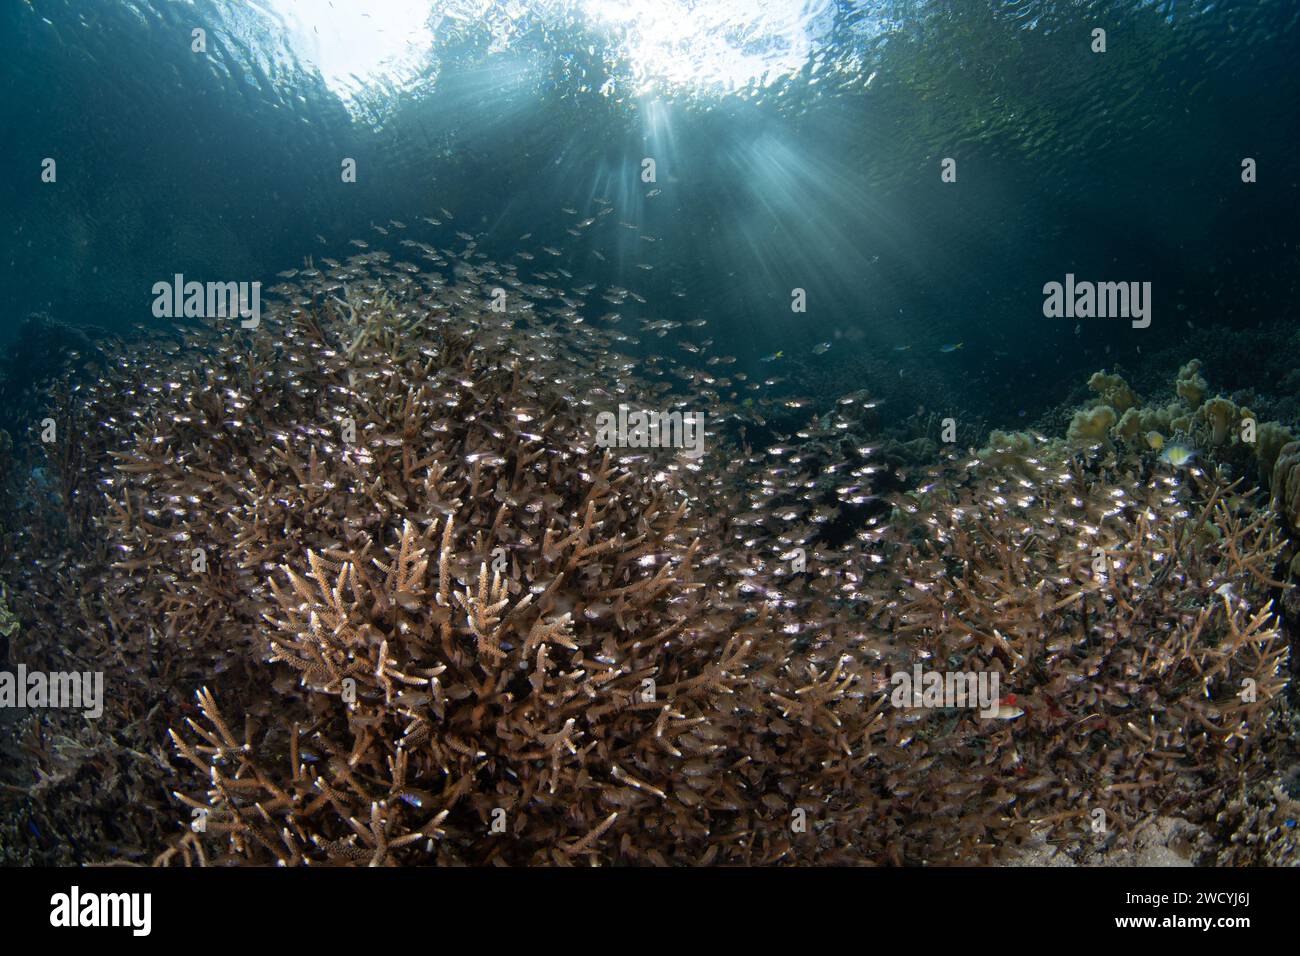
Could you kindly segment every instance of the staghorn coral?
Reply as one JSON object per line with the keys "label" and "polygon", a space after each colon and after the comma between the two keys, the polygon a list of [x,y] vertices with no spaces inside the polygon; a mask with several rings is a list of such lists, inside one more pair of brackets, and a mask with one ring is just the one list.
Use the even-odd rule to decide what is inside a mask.
{"label": "staghorn coral", "polygon": [[[104,525],[117,560],[97,594],[124,668],[140,681],[122,700],[134,713],[167,714],[183,761],[211,764],[198,779],[215,788],[175,786],[179,800],[210,806],[210,834],[229,837],[226,851],[203,854],[197,835],[185,835],[166,859],[347,860],[369,846],[368,860],[769,861],[791,853],[790,813],[796,799],[821,812],[834,799],[847,809],[833,826],[848,828],[860,802],[830,758],[847,752],[836,711],[853,706],[836,676],[825,683],[814,665],[792,658],[793,637],[773,640],[764,605],[726,607],[715,556],[705,561],[672,472],[639,460],[631,470],[594,448],[574,402],[515,358],[509,317],[476,335],[438,326],[393,348],[372,336],[350,354],[339,344],[358,341],[353,317],[340,322],[328,309],[282,329],[283,357],[217,340],[203,364],[166,373],[178,386],[162,394],[147,388],[150,410],[123,449],[108,453]],[[404,840],[390,856],[351,825],[382,816],[385,848],[395,828],[435,838],[436,852]],[[248,823],[264,813],[297,820],[293,847]],[[216,701],[259,734],[233,750]],[[493,840],[484,823],[497,808],[512,814],[511,841]],[[421,563],[433,537],[438,538],[438,584],[426,594]],[[201,684],[204,736],[183,721],[191,688]],[[390,669],[426,685],[389,693]],[[354,707],[342,704],[342,675],[360,682]],[[156,716],[139,750],[156,750]],[[773,768],[763,758],[775,743],[786,756]],[[820,834],[800,855],[818,856]],[[338,437],[350,423],[356,442]]]}
{"label": "staghorn coral", "polygon": [[[978,747],[981,765],[998,769],[984,784],[988,832],[1038,826],[1083,835],[1089,809],[1100,807],[1127,828],[1156,806],[1203,819],[1227,780],[1254,780],[1250,757],[1286,684],[1287,645],[1269,597],[1282,542],[1267,512],[1243,513],[1231,503],[1230,488],[1198,474],[1186,483],[1172,476],[1145,477],[1113,459],[1090,468],[1077,463],[1030,481],[1020,476],[976,478],[939,506],[905,509],[924,531],[900,556],[914,585],[905,589],[896,630],[927,658],[960,670],[995,669],[1026,714],[1012,727],[989,733],[970,720],[945,734],[947,779],[967,802],[975,785],[960,746]],[[951,832],[961,833],[967,819],[953,822]]]}
{"label": "staghorn coral", "polygon": [[[206,743],[195,748],[177,738],[182,753],[212,777],[210,833],[228,828],[234,848],[250,860],[343,860],[361,855],[373,864],[409,859],[449,862],[571,862],[603,858],[621,843],[631,861],[661,845],[683,858],[706,856],[710,831],[701,824],[700,807],[718,806],[716,746],[702,729],[736,687],[764,619],[731,633],[700,631],[682,597],[695,546],[677,541],[682,512],[651,491],[640,507],[642,488],[613,472],[607,457],[593,470],[581,527],[562,526],[552,515],[533,553],[513,554],[519,579],[481,565],[475,582],[454,591],[454,517],[418,532],[408,521],[388,559],[330,561],[308,551],[308,577],[288,571],[290,588],[278,590],[269,655],[299,673],[311,700],[290,734],[281,780],[229,734],[210,697],[202,697],[209,730],[190,724]],[[585,603],[561,612],[574,593],[563,585],[569,576],[582,579]],[[666,550],[677,556],[651,572],[646,558]],[[497,840],[497,820],[512,836]],[[356,822],[379,816],[383,827]],[[248,747],[264,759],[268,746]],[[320,767],[302,757],[311,750]]]}
{"label": "staghorn coral", "polygon": [[[382,586],[361,586],[350,565],[307,559],[311,572],[282,590],[276,629],[283,641],[271,651],[305,679],[312,698],[299,714],[278,712],[274,721],[246,718],[244,736],[231,734],[209,694],[199,696],[206,720],[194,722],[179,745],[186,758],[204,766],[208,788],[184,799],[208,813],[207,838],[188,833],[164,859],[398,862],[428,859],[476,861],[697,860],[808,858],[820,846],[838,847],[841,858],[891,859],[897,862],[977,859],[1041,824],[1068,832],[1080,819],[1078,776],[1094,763],[1127,765],[1136,740],[1119,718],[1143,711],[1125,700],[1111,701],[1095,733],[1063,742],[1090,741],[1072,769],[1047,763],[1030,778],[1007,777],[1022,755],[1054,754],[1062,724],[1049,697],[1061,690],[1029,687],[1020,669],[1008,669],[1007,681],[1031,706],[1024,727],[990,729],[986,723],[928,714],[920,726],[887,707],[877,677],[843,661],[854,640],[841,631],[826,634],[807,650],[812,682],[796,688],[792,672],[758,667],[730,686],[733,707],[703,706],[698,727],[689,736],[702,754],[680,763],[653,749],[647,721],[625,740],[633,761],[614,762],[599,751],[572,753],[583,739],[566,722],[545,728],[554,751],[537,747],[523,764],[507,759],[499,721],[476,734],[441,736],[483,709],[474,693],[459,702],[449,697],[435,733],[420,725],[438,693],[422,671],[402,655],[431,641],[412,622],[425,610],[427,624],[441,630],[451,604],[464,616],[454,628],[456,651],[482,682],[501,652],[526,660],[519,652],[543,617],[503,638],[499,624],[514,617],[503,583],[480,568],[476,590],[424,592],[432,532],[418,538],[407,524],[396,546],[370,563]],[[910,581],[942,581],[956,555],[975,560],[970,540],[954,534],[922,557],[943,564],[945,571],[926,578],[916,556],[902,561],[908,581],[906,604],[881,599],[868,661],[904,667],[919,651],[951,657],[972,649],[971,630],[996,635],[1001,627],[1016,647],[1021,635],[1006,622],[1031,619],[1068,633],[1073,621],[1035,604],[1035,617],[1007,605],[1003,585],[953,615],[941,594],[914,590]],[[1249,650],[1272,641],[1267,622],[1254,628],[1233,611],[1217,619],[1214,605],[1189,628],[1171,630],[1156,660],[1170,672],[1213,671],[1220,631]],[[806,733],[797,702],[815,688],[828,695],[828,729],[840,726],[853,758],[835,758],[834,736]],[[547,809],[548,780],[588,780],[586,800],[598,816],[578,820]],[[791,795],[831,824],[812,847],[782,844]],[[1002,535],[1024,526],[1013,514],[978,514],[938,495],[935,516],[979,526],[978,517]],[[492,835],[486,820],[494,809],[519,806],[510,800],[532,778],[532,800],[523,825],[512,819],[511,840]],[[359,681],[356,708],[343,707],[329,665]],[[1275,650],[1226,667],[1223,680],[1278,662]],[[1171,680],[1147,691],[1163,704],[1183,704],[1182,680]],[[1027,569],[1020,601],[1043,599],[1044,571]],[[1112,636],[1103,597],[1091,620],[1102,648]],[[1064,814],[1008,815],[1004,806],[1018,793],[1021,807],[1042,806]],[[453,568],[447,522],[440,537],[438,566]],[[440,759],[447,768],[441,789],[430,785],[427,762]],[[753,797],[756,780],[760,803],[729,832],[722,822],[737,817]],[[1178,572],[1164,590],[1134,612],[1144,614],[1181,584]],[[203,852],[203,840],[227,836],[231,852]],[[1121,823],[1134,806],[1098,797]],[[1206,540],[1250,545],[1237,527]],[[562,626],[538,650],[575,642]],[[757,657],[774,653],[770,629],[759,626],[751,634],[769,645]],[[613,843],[623,820],[634,821],[654,839],[642,844],[630,822]],[[755,778],[718,772],[739,759]],[[661,834],[653,822],[671,812],[681,818]],[[447,794],[454,767],[471,783]],[[837,767],[843,782],[818,783],[827,766]],[[1068,668],[1054,660],[1049,669],[1071,686]],[[1200,706],[1200,714],[1219,718],[1217,699]],[[594,765],[624,787],[602,787]],[[1109,682],[1089,679],[1081,692],[1095,694]],[[585,717],[606,698],[597,697],[573,713]],[[816,676],[817,659],[836,659],[836,665]],[[1274,679],[1264,686],[1263,711],[1276,691]],[[1024,542],[1011,539],[995,552],[1005,555]],[[985,763],[990,741],[1004,757]],[[593,744],[610,742],[588,722]],[[1057,567],[1061,556],[1047,553],[1042,567]],[[707,830],[718,842],[690,844]],[[1253,563],[1268,548],[1245,548]],[[1160,739],[1176,752],[1189,741]],[[992,652],[987,660],[962,662],[1000,667]],[[558,793],[583,801],[560,782]],[[726,755],[718,764],[703,758],[711,753]],[[690,755],[680,736],[671,745]],[[873,771],[861,769],[869,752]],[[789,745],[774,754],[773,740]],[[526,696],[515,709],[527,713]],[[930,820],[922,829],[908,821]]]}
{"label": "staghorn coral", "polygon": [[[25,560],[4,567],[22,620],[22,660],[106,670],[112,691],[102,726],[52,713],[31,717],[4,788],[55,845],[14,848],[37,856],[211,864],[983,862],[1035,834],[1077,840],[1093,807],[1104,808],[1119,839],[1157,810],[1204,824],[1221,811],[1226,790],[1259,785],[1285,679],[1285,648],[1270,606],[1280,545],[1274,525],[1212,474],[1149,472],[1149,456],[1075,454],[1062,442],[1008,440],[1007,458],[930,468],[884,499],[872,481],[902,481],[868,437],[874,405],[860,396],[816,416],[790,440],[755,451],[721,437],[705,463],[593,447],[593,414],[620,396],[655,395],[663,407],[686,407],[699,396],[635,373],[609,333],[529,308],[497,316],[482,307],[491,277],[460,268],[456,284],[413,279],[370,255],[268,309],[260,335],[198,328],[180,345],[145,348],[93,385],[60,393],[75,419],[105,426],[50,456],[88,531],[76,539],[16,538]],[[971,711],[897,709],[889,697],[890,676],[918,664],[997,672],[1025,712],[1009,720],[981,719]]]}

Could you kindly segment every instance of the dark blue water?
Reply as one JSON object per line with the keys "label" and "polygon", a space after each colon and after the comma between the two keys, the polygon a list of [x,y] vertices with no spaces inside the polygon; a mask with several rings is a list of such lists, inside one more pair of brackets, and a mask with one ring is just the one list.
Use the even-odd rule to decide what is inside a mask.
{"label": "dark blue water", "polygon": [[[266,281],[309,256],[345,257],[349,238],[379,239],[369,226],[451,211],[486,256],[507,261],[522,248],[557,247],[535,267],[561,266],[581,282],[634,286],[647,300],[642,316],[709,320],[715,336],[747,366],[780,349],[791,372],[829,394],[866,383],[904,408],[957,401],[993,425],[1016,423],[1064,400],[1094,369],[1121,364],[1132,378],[1165,381],[1178,362],[1199,353],[1220,388],[1266,385],[1230,353],[1237,334],[1293,321],[1297,271],[1297,11],[1294,2],[740,3],[663,3],[638,18],[615,3],[443,3],[371,5],[319,2],[212,3],[8,0],[2,17],[4,254],[0,258],[0,342],[35,310],[68,325],[119,329],[150,321],[151,283],[173,275]],[[1065,277],[1153,283],[1152,326],[1044,319],[1042,285]],[[562,208],[589,210],[600,196],[618,209],[577,239]],[[657,197],[638,178],[643,157],[657,161]],[[357,183],[339,182],[342,158],[357,159]],[[43,158],[57,159],[57,184],[40,182]],[[1241,183],[1242,158],[1258,161],[1258,182]],[[791,289],[807,290],[807,313],[790,312]],[[957,182],[940,181],[944,157],[957,160]],[[1106,53],[1091,51],[1093,28],[1107,30]],[[193,29],[206,30],[207,52],[191,52]]]}

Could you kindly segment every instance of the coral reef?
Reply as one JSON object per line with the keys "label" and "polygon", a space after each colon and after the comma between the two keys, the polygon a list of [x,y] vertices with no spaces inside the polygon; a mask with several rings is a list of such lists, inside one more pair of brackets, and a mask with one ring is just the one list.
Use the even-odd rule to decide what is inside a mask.
{"label": "coral reef", "polygon": [[1122,415],[1131,408],[1141,403],[1140,397],[1136,395],[1125,380],[1121,376],[1100,371],[1091,376],[1088,385],[1091,390],[1098,393],[1100,404],[1112,407],[1117,414]]}
{"label": "coral reef", "polygon": [[[984,453],[921,468],[909,462],[929,446],[875,442],[875,403],[856,393],[758,450],[743,440],[755,410],[725,403],[716,380],[639,371],[618,351],[618,334],[529,301],[502,314],[485,307],[491,287],[520,283],[458,263],[450,280],[413,277],[373,252],[281,290],[256,334],[214,326],[133,354],[88,384],[49,392],[62,438],[44,450],[62,519],[7,532],[3,575],[23,625],[9,655],[35,668],[104,670],[111,693],[98,723],[55,711],[28,715],[4,764],[1,798],[31,823],[4,852],[23,859],[201,864],[439,864],[961,863],[991,861],[1034,839],[1089,842],[1100,809],[1109,842],[1129,840],[1156,813],[1208,829],[1227,808],[1246,826],[1276,825],[1265,796],[1276,769],[1288,649],[1275,608],[1287,547],[1274,517],[1213,466],[1170,468],[1150,453],[1145,405],[1118,375],[1093,377],[1096,404],[1077,415],[1066,440],[997,432]],[[594,416],[634,395],[668,409],[708,401],[721,425],[703,462],[662,450],[597,448]],[[1005,699],[994,718],[965,707],[898,707],[890,684],[917,666],[997,676]],[[1286,501],[1297,451],[1279,445],[1274,492]],[[1263,846],[1246,839],[1226,850],[1225,862],[1258,862]]]}
{"label": "coral reef", "polygon": [[7,589],[0,583],[0,637],[8,638],[17,632],[21,623],[8,607],[8,594]]}
{"label": "coral reef", "polygon": [[1229,400],[1220,396],[1204,402],[1198,410],[1198,417],[1209,429],[1208,444],[1215,446],[1222,445],[1227,441],[1229,430],[1236,422],[1239,416],[1238,408]]}
{"label": "coral reef", "polygon": [[1283,518],[1291,531],[1300,533],[1300,442],[1290,442],[1279,449],[1270,484],[1272,506]]}
{"label": "coral reef", "polygon": [[1208,387],[1207,382],[1199,373],[1203,363],[1198,359],[1193,359],[1180,368],[1175,381],[1175,389],[1177,396],[1181,399],[1193,410],[1199,407],[1204,398]]}
{"label": "coral reef", "polygon": [[[1175,397],[1163,404],[1149,403],[1136,393],[1119,373],[1094,372],[1087,385],[1097,395],[1081,408],[1072,409],[1065,445],[1049,441],[1046,455],[1058,457],[1068,452],[1068,446],[1082,447],[1116,444],[1134,454],[1166,451],[1167,445],[1182,449],[1175,458],[1193,458],[1200,453],[1210,454],[1225,473],[1256,476],[1263,487],[1269,488],[1279,452],[1295,435],[1280,421],[1259,422],[1251,409],[1223,395],[1205,399],[1208,386],[1200,372],[1200,360],[1193,360],[1180,367],[1174,386]],[[983,454],[988,457],[1033,440],[1031,433],[1007,433],[994,431]]]}
{"label": "coral reef", "polygon": [[1117,423],[1116,411],[1108,405],[1104,404],[1078,411],[1070,422],[1067,434],[1068,441],[1077,444],[1094,444],[1108,441],[1109,430]]}
{"label": "coral reef", "polygon": [[[913,584],[895,632],[957,670],[997,669],[1025,712],[1012,729],[972,734],[984,765],[999,769],[1003,812],[1025,822],[1084,818],[1098,806],[1112,819],[1137,819],[1143,806],[1185,808],[1229,780],[1248,777],[1248,753],[1286,683],[1286,645],[1269,599],[1282,541],[1267,512],[1238,513],[1226,488],[1205,478],[1142,475],[1112,460],[1090,466],[1043,466],[1038,483],[1017,476],[977,479],[951,499],[911,513],[918,526],[915,549],[904,558]],[[955,769],[951,783],[963,799],[972,777]]]}
{"label": "coral reef", "polygon": [[104,331],[92,326],[77,327],[56,320],[41,311],[27,315],[18,326],[12,341],[7,343],[4,358],[0,363],[0,429],[8,430],[21,441],[25,440],[34,421],[38,421],[41,394],[69,370],[103,365],[105,357],[98,342],[106,337]]}
{"label": "coral reef", "polygon": [[1285,426],[1278,422],[1270,421],[1259,424],[1256,439],[1256,453],[1260,474],[1267,488],[1272,488],[1272,475],[1283,448],[1289,443],[1295,440],[1293,433]]}

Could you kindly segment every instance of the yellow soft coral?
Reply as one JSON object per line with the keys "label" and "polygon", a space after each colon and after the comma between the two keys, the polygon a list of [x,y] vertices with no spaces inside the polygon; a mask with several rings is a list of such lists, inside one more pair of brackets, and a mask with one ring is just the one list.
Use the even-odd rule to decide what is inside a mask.
{"label": "yellow soft coral", "polygon": [[1139,404],[1140,400],[1125,380],[1119,375],[1106,374],[1103,370],[1093,374],[1088,382],[1089,388],[1098,393],[1102,404],[1109,405],[1118,415]]}
{"label": "yellow soft coral", "polygon": [[[1277,456],[1271,478],[1271,500],[1274,511],[1283,517],[1292,531],[1300,531],[1300,442],[1290,442],[1281,448]],[[1300,570],[1293,566],[1293,572]]]}
{"label": "yellow soft coral", "polygon": [[1142,431],[1142,416],[1137,408],[1129,408],[1122,415],[1113,430],[1114,437],[1129,442],[1134,441]]}
{"label": "yellow soft coral", "polygon": [[1100,405],[1094,408],[1080,410],[1074,414],[1067,432],[1067,439],[1074,444],[1089,444],[1106,442],[1109,429],[1116,424],[1117,417],[1114,409],[1107,405]]}
{"label": "yellow soft coral", "polygon": [[1202,364],[1199,359],[1193,359],[1180,368],[1175,385],[1177,394],[1187,402],[1194,409],[1199,407],[1204,398],[1208,386],[1204,378],[1198,374]]}
{"label": "yellow soft coral", "polygon": [[[1272,474],[1282,448],[1296,437],[1283,425],[1275,420],[1259,424],[1256,436],[1255,452],[1261,475],[1266,485],[1270,484]],[[1246,417],[1243,409],[1243,418]]]}
{"label": "yellow soft coral", "polygon": [[1229,430],[1236,421],[1238,416],[1238,410],[1236,405],[1228,399],[1219,396],[1205,402],[1200,409],[1200,418],[1210,427],[1210,445],[1223,445],[1227,440]]}

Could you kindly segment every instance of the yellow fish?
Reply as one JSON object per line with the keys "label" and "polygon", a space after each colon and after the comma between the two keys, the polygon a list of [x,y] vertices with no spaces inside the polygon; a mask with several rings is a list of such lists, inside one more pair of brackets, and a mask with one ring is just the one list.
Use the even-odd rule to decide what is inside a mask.
{"label": "yellow fish", "polygon": [[1174,443],[1164,447],[1160,456],[1160,460],[1175,467],[1182,467],[1188,465],[1195,459],[1197,452],[1181,443]]}

